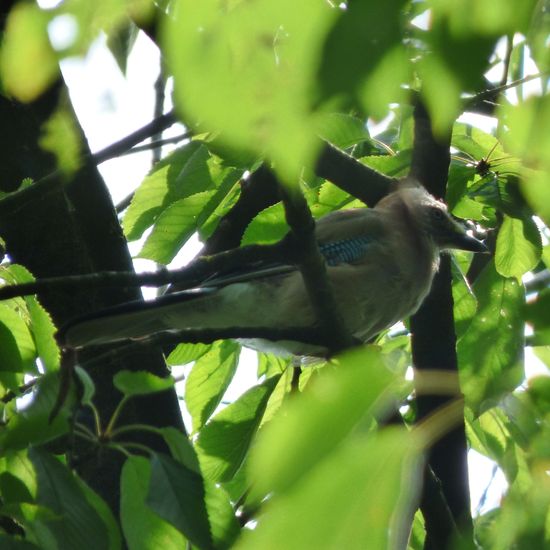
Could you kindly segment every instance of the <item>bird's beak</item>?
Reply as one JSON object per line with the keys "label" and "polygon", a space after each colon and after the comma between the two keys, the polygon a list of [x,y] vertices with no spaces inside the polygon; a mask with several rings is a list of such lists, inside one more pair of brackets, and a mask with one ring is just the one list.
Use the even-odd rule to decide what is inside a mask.
{"label": "bird's beak", "polygon": [[477,239],[465,232],[453,234],[452,245],[453,248],[462,250],[475,252],[480,253],[488,253],[490,252],[487,246],[481,241]]}

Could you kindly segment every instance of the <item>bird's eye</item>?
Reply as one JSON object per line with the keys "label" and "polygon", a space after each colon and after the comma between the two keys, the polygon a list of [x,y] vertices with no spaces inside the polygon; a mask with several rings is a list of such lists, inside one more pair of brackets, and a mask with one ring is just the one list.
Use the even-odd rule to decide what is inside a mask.
{"label": "bird's eye", "polygon": [[439,221],[437,222],[444,220],[446,217],[445,213],[442,209],[435,207],[437,208],[432,208],[430,211],[430,215],[433,221]]}

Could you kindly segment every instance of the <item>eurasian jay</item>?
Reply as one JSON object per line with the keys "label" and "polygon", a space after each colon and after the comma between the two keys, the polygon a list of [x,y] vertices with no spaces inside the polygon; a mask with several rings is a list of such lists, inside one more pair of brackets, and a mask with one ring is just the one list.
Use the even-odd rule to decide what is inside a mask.
{"label": "eurasian jay", "polygon": [[[429,291],[439,264],[440,250],[459,249],[477,252],[486,251],[484,244],[468,234],[465,229],[450,216],[444,203],[437,200],[421,187],[407,185],[386,196],[373,209],[363,208],[338,211],[321,218],[316,225],[316,238],[327,265],[327,272],[340,313],[347,328],[356,339],[366,342],[388,327],[416,312]],[[135,302],[112,308],[72,322],[61,331],[60,340],[66,346],[74,348],[143,337],[159,331],[186,328],[269,327],[274,328],[312,326],[316,320],[299,271],[295,266],[257,266],[251,271],[212,278],[199,288],[168,294],[149,302]],[[327,351],[321,347],[294,341],[243,340],[247,346],[284,355],[323,355]]]}

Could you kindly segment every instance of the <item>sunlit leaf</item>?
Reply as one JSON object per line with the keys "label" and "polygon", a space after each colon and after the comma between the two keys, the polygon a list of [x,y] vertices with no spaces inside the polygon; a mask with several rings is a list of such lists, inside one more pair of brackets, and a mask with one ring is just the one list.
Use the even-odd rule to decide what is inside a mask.
{"label": "sunlit leaf", "polygon": [[21,449],[31,444],[35,445],[49,441],[56,437],[68,432],[69,428],[68,420],[70,412],[65,406],[51,423],[49,417],[56,402],[59,390],[59,381],[57,375],[53,373],[42,377],[39,382],[30,404],[11,418],[9,424],[9,430],[3,430],[0,434],[0,448],[7,449]]}
{"label": "sunlit leaf", "polygon": [[177,365],[184,365],[197,360],[205,354],[210,349],[211,345],[200,343],[194,344],[188,343],[184,343],[178,345],[170,354],[166,359],[168,364],[172,366]]}
{"label": "sunlit leaf", "polygon": [[253,244],[268,244],[273,243],[281,239],[289,230],[289,228],[285,220],[283,204],[279,203],[265,209],[256,216],[248,226],[243,236],[241,243],[242,245]]}
{"label": "sunlit leaf", "polygon": [[311,108],[311,95],[315,69],[325,29],[336,14],[326,3],[308,0],[297,3],[291,0],[222,3],[217,0],[204,1],[198,4],[191,0],[180,0],[175,3],[174,16],[167,25],[164,42],[170,68],[175,78],[175,99],[185,117],[209,130],[221,131],[220,136],[234,146],[268,155],[274,162],[275,168],[287,183],[296,182],[302,166],[313,162],[317,144],[315,138],[315,120]]}
{"label": "sunlit leaf", "polygon": [[[274,491],[285,491],[295,483],[312,467],[333,450],[340,441],[345,438],[359,421],[386,406],[396,381],[384,365],[382,356],[376,348],[367,349],[346,354],[336,360],[333,369],[323,369],[302,394],[289,402],[284,413],[279,413],[263,430],[251,458],[250,467],[253,480],[253,493],[256,498]],[[282,448],[286,450],[282,454],[276,450]]]}
{"label": "sunlit leaf", "polygon": [[[394,52],[397,44],[401,44],[402,32],[400,15],[405,3],[403,0],[392,0],[381,3],[375,2],[349,2],[346,10],[339,10],[338,18],[326,38],[318,74],[319,86],[319,94],[322,100],[345,97],[359,92],[372,74],[384,67],[385,56]],[[376,80],[382,80],[382,90],[378,90],[379,95],[394,89],[393,83],[400,84],[402,56],[393,59],[395,71],[379,73],[369,83],[372,88]],[[370,96],[373,89],[368,89],[364,98],[366,103],[371,105],[376,100]],[[392,101],[391,96],[386,101]]]}
{"label": "sunlit leaf", "polygon": [[62,103],[54,113],[49,118],[42,127],[42,134],[39,140],[39,144],[42,149],[53,154],[55,157],[58,168],[67,176],[73,175],[80,167],[82,163],[81,148],[82,136],[75,115],[70,108]]}
{"label": "sunlit leaf", "polygon": [[461,387],[465,395],[467,404],[475,411],[488,406],[501,396],[504,392],[514,389],[521,381],[523,374],[524,325],[521,310],[524,298],[524,289],[514,278],[504,278],[497,273],[493,263],[489,263],[474,285],[474,289],[478,302],[478,310],[467,331],[459,342],[457,347],[461,379]]}
{"label": "sunlit leaf", "polygon": [[241,465],[250,446],[251,441],[259,426],[269,398],[279,378],[275,376],[258,386],[251,388],[238,399],[212,418],[201,430],[196,444],[198,449],[201,468],[206,478],[215,481],[227,481],[233,477]]}
{"label": "sunlit leaf", "polygon": [[[11,335],[15,342],[19,356],[19,361],[14,362],[11,368],[9,362],[4,363],[0,366],[0,370],[4,370],[21,369],[27,372],[34,372],[33,366],[36,355],[36,351],[34,342],[24,317],[25,313],[22,309],[16,302],[11,301],[0,303],[0,322],[3,326]],[[13,349],[9,345],[7,340],[5,340],[6,350]],[[4,337],[8,338],[8,332],[5,332]],[[9,355],[15,359],[15,355]]]}
{"label": "sunlit leaf", "polygon": [[454,318],[456,335],[458,339],[462,336],[469,326],[477,310],[477,301],[468,283],[453,261],[452,267],[453,271],[453,282],[452,291],[454,308],[453,313]]}
{"label": "sunlit leaf", "polygon": [[368,130],[364,122],[358,118],[353,116],[340,113],[329,113],[319,118],[319,133],[322,138],[340,148],[344,149],[361,142],[370,139]]}
{"label": "sunlit leaf", "polygon": [[517,31],[524,32],[531,20],[532,10],[537,0],[529,0],[519,3],[514,0],[435,0],[431,2],[437,13],[449,15],[449,24],[453,32],[457,35],[474,33],[483,34],[505,34]]}
{"label": "sunlit leaf", "polygon": [[1,81],[5,89],[19,100],[23,102],[30,102],[40,96],[59,76],[59,70],[56,56],[49,42],[47,31],[48,16],[34,3],[20,3],[11,8],[7,19],[0,56]]}
{"label": "sunlit leaf", "polygon": [[499,231],[497,239],[495,257],[495,265],[498,272],[505,277],[514,277],[519,279],[527,272],[535,267],[538,263],[541,257],[542,245],[540,233],[536,225],[532,219],[519,219],[505,216]]}
{"label": "sunlit leaf", "polygon": [[[355,435],[306,472],[298,482],[292,485],[284,495],[275,496],[272,501],[267,503],[256,528],[243,536],[236,548],[242,550],[283,548],[301,550],[307,548],[364,548],[384,550],[388,548],[403,548],[406,543],[412,515],[410,509],[418,494],[421,461],[419,457],[420,447],[411,433],[403,429],[393,429],[368,437]],[[276,456],[272,456],[272,460],[278,461]]]}
{"label": "sunlit leaf", "polygon": [[194,194],[215,188],[207,164],[209,157],[208,149],[198,141],[193,141],[173,152],[157,163],[139,187],[134,196],[131,203],[124,216],[123,225],[126,236],[130,240],[139,239],[146,228],[153,224],[162,211],[178,200],[188,197]]}
{"label": "sunlit leaf", "polygon": [[185,399],[187,407],[192,417],[194,431],[199,430],[217,407],[235,372],[238,363],[239,351],[239,346],[231,341],[222,341],[214,344],[210,350],[195,363],[186,382]]}
{"label": "sunlit leaf", "polygon": [[[55,335],[56,329],[48,312],[44,309],[35,296],[26,296],[24,299],[27,309],[29,317],[30,327],[36,348],[40,358],[41,363],[47,371],[58,370],[60,358],[59,348],[55,340]],[[12,264],[0,270],[0,277],[10,284],[17,284],[33,282],[34,278],[30,272],[23,266],[16,264]]]}

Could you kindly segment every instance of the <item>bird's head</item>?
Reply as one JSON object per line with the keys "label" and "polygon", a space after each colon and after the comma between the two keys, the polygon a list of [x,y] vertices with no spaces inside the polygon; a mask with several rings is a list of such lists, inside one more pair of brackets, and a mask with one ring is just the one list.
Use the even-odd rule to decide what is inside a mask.
{"label": "bird's head", "polygon": [[468,233],[465,227],[454,219],[449,213],[446,205],[431,195],[421,185],[413,186],[408,185],[401,188],[396,193],[406,208],[407,214],[411,216],[419,230],[430,239],[439,250],[456,249],[477,252],[487,252],[487,247],[480,241]]}

